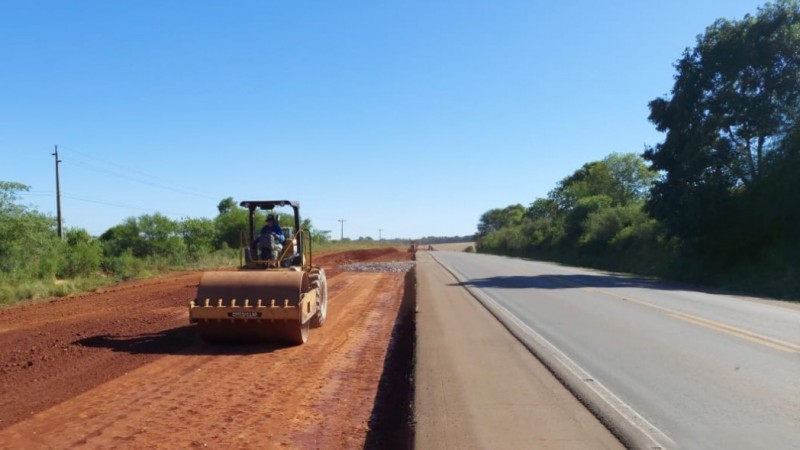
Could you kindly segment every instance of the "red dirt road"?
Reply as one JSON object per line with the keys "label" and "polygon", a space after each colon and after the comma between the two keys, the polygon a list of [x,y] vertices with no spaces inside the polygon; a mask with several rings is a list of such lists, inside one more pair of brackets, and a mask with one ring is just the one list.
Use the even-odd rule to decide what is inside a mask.
{"label": "red dirt road", "polygon": [[344,262],[407,259],[405,251],[387,249],[331,254],[314,259],[329,273],[329,316],[324,327],[312,331],[307,345],[292,347],[277,345],[213,346],[201,343],[188,324],[187,301],[194,296],[200,273],[181,273],[154,280],[121,284],[101,292],[0,310],[0,448],[361,448],[365,444],[392,331],[403,296],[405,276],[401,273],[349,273],[337,269]]}

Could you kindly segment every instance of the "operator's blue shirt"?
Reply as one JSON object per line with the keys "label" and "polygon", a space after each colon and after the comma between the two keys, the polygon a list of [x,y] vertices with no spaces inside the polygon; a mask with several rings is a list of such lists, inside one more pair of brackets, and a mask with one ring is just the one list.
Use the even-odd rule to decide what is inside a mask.
{"label": "operator's blue shirt", "polygon": [[265,225],[261,230],[260,238],[269,235],[270,233],[274,233],[278,236],[276,238],[279,243],[283,244],[285,240],[283,231],[279,225],[276,222],[273,226]]}

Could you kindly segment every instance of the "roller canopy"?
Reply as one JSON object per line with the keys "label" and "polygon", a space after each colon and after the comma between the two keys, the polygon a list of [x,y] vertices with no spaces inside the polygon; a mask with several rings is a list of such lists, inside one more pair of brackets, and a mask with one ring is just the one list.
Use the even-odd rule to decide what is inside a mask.
{"label": "roller canopy", "polygon": [[240,206],[247,208],[258,208],[266,210],[271,210],[276,207],[285,206],[290,206],[296,209],[299,208],[299,202],[295,201],[285,200],[272,200],[268,201],[244,201],[240,202]]}

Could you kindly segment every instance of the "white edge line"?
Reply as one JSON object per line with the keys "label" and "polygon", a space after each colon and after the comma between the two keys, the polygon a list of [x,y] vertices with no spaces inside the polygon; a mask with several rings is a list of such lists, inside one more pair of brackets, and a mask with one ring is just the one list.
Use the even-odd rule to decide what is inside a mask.
{"label": "white edge line", "polygon": [[[585,384],[631,423],[644,433],[657,444],[659,440],[668,440],[672,445],[676,444],[667,435],[640,415],[629,405],[622,400],[579,365],[542,336],[491,298],[483,298],[489,302],[511,321],[531,337],[536,340],[555,356],[569,370]],[[592,382],[586,382],[589,378]]]}
{"label": "white edge line", "polygon": [[[659,442],[666,441],[670,443],[670,447],[675,447],[676,443],[663,432],[638,413],[631,407],[575,362],[546,339],[481,290],[465,286],[473,294],[480,297],[480,300],[489,303],[501,313],[511,322],[548,351],[572,374],[629,422],[651,440],[656,448],[667,448]],[[455,274],[462,281],[468,278],[448,264],[448,269]],[[585,381],[591,378],[591,382]]]}

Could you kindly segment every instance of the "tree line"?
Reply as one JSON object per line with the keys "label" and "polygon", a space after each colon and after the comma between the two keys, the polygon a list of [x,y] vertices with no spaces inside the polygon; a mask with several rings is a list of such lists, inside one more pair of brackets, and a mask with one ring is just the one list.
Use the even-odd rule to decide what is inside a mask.
{"label": "tree line", "polygon": [[[242,230],[247,230],[249,213],[230,197],[219,202],[217,216],[213,218],[189,218],[174,220],[158,213],[130,217],[95,238],[83,228],[66,228],[63,240],[57,236],[55,218],[20,203],[20,194],[30,188],[18,182],[0,181],[0,249],[0,303],[23,299],[67,294],[120,280],[135,278],[176,268],[205,268],[229,266],[238,264]],[[300,225],[311,232],[312,241],[319,244],[329,240],[329,232],[316,230],[308,218]],[[278,214],[281,225],[286,225],[294,221],[290,216]],[[257,212],[257,223],[264,223],[264,213]]]}
{"label": "tree line", "polygon": [[800,7],[796,0],[784,0],[767,4],[740,20],[719,19],[706,29],[676,63],[675,81],[670,95],[649,102],[649,119],[665,136],[664,141],[645,150],[643,154],[615,154],[587,164],[559,182],[545,197],[534,200],[528,207],[519,204],[491,210],[481,215],[478,226],[478,251],[540,258],[614,270],[619,270],[748,290],[783,297],[800,298],[800,166]]}

